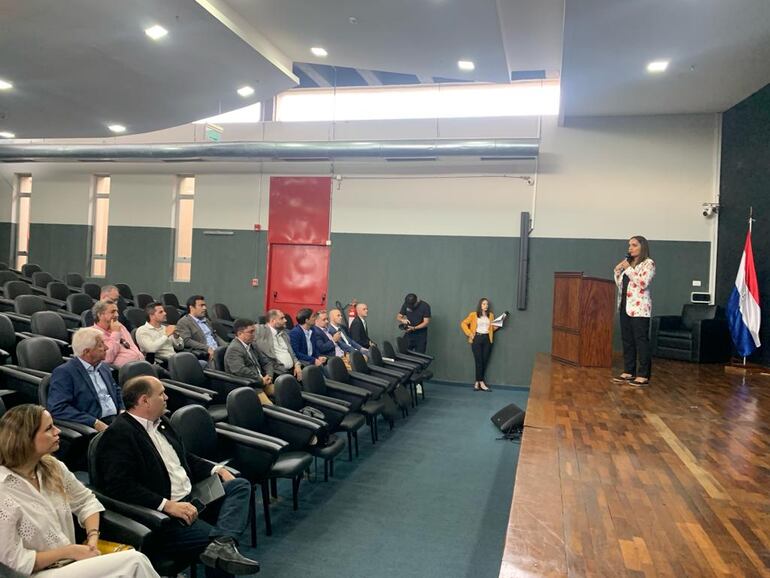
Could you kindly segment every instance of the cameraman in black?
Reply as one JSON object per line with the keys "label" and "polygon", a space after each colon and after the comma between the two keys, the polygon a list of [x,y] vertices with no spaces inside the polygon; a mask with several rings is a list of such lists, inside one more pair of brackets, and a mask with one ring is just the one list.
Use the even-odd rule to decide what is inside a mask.
{"label": "cameraman in black", "polygon": [[406,332],[408,348],[421,353],[425,353],[427,345],[427,327],[430,323],[431,311],[430,305],[426,302],[419,300],[416,294],[410,293],[406,296],[403,304],[396,318],[399,323],[399,328]]}

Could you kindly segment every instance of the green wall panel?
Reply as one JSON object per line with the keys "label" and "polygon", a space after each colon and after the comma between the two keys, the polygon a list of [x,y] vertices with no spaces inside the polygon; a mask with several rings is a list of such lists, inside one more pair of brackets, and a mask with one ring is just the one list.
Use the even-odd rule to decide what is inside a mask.
{"label": "green wall panel", "polygon": [[89,238],[89,227],[83,225],[43,224],[31,223],[30,228],[29,262],[39,264],[44,271],[49,272],[59,279],[64,279],[64,275],[69,272],[78,272],[82,274],[88,270]]}

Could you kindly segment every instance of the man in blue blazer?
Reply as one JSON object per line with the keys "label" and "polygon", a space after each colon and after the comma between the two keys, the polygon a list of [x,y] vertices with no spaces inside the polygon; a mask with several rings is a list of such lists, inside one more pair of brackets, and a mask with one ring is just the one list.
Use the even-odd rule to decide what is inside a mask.
{"label": "man in blue blazer", "polygon": [[47,407],[54,419],[76,422],[92,427],[98,431],[104,431],[124,408],[120,386],[114,381],[109,367],[102,363],[107,352],[100,330],[90,327],[78,330],[73,336],[72,346],[75,357],[55,369],[52,374],[48,392]]}
{"label": "man in blue blazer", "polygon": [[315,324],[316,316],[314,312],[308,308],[303,308],[298,311],[296,317],[297,323],[288,333],[291,345],[294,352],[297,357],[303,365],[321,365],[326,362],[326,357],[315,351],[313,344],[313,328]]}
{"label": "man in blue blazer", "polygon": [[368,355],[368,350],[353,340],[348,333],[342,312],[338,309],[333,309],[329,311],[330,322],[328,332],[332,337],[339,333],[340,337],[336,344],[344,353],[349,353],[355,350]]}

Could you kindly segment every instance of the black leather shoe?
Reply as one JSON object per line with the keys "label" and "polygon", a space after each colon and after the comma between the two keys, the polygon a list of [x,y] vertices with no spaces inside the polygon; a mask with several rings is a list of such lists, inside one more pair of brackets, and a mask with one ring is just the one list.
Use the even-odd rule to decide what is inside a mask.
{"label": "black leather shoe", "polygon": [[260,571],[260,566],[259,562],[248,558],[244,556],[238,551],[236,541],[230,537],[219,537],[209,544],[200,557],[201,562],[210,567],[219,569],[227,573],[235,575],[253,574]]}

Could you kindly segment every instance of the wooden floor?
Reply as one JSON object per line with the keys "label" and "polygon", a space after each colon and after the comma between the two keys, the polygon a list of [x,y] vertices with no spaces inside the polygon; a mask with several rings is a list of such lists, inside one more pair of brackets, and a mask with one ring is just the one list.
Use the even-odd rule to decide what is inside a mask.
{"label": "wooden floor", "polygon": [[673,577],[744,576],[770,576],[770,377],[756,376],[745,377],[725,373],[722,367],[654,359],[652,386],[643,390],[611,383],[608,369],[579,369],[556,362],[539,353],[535,364],[500,578],[540,576],[669,576]]}

